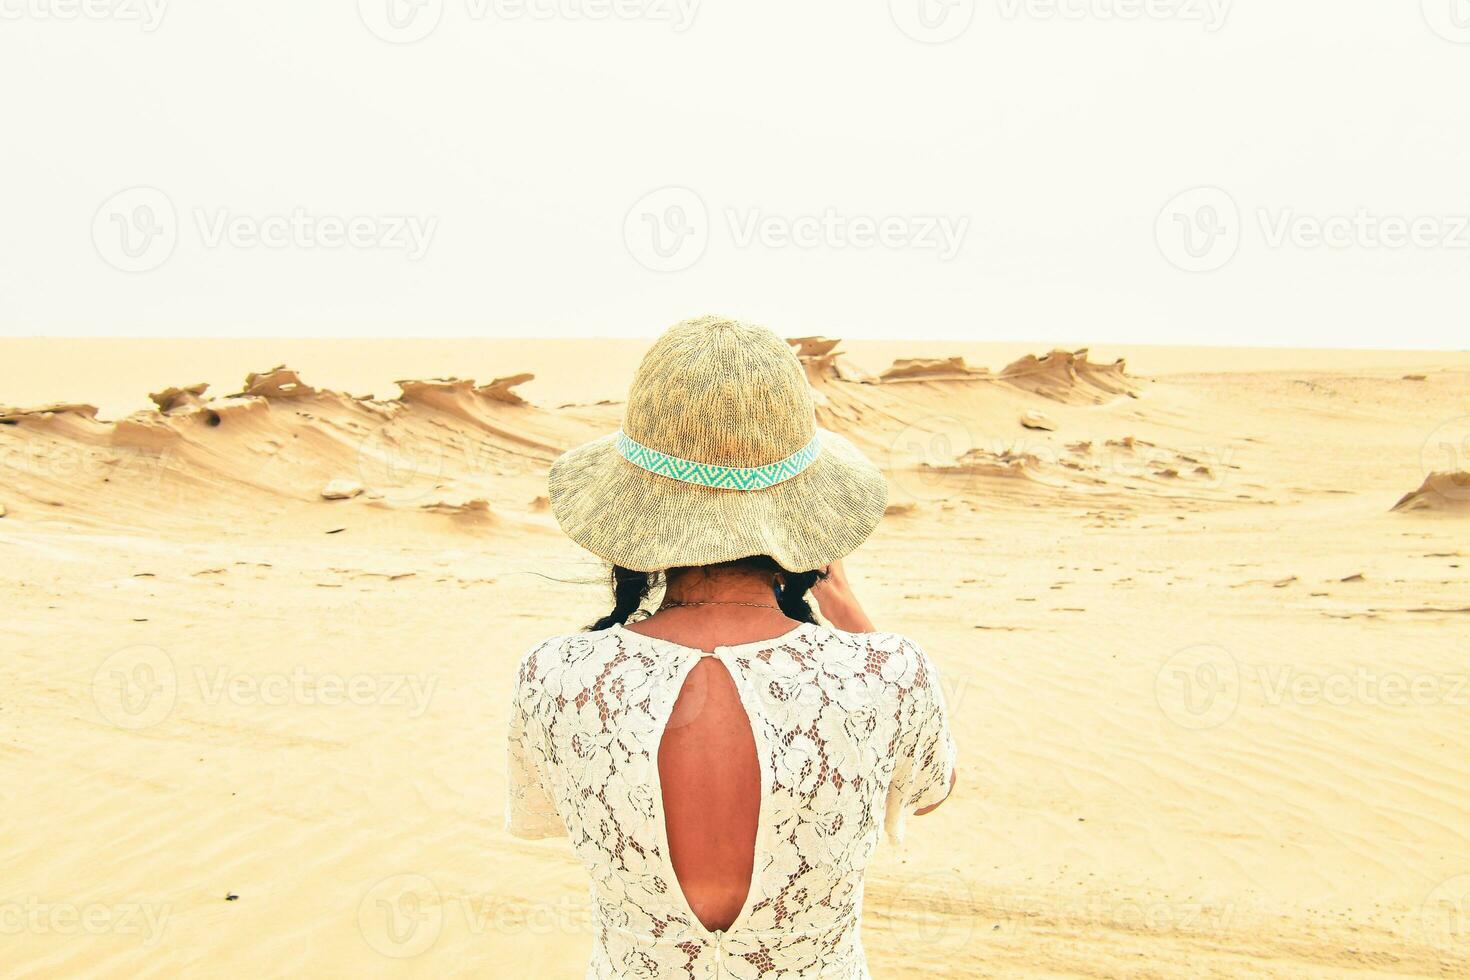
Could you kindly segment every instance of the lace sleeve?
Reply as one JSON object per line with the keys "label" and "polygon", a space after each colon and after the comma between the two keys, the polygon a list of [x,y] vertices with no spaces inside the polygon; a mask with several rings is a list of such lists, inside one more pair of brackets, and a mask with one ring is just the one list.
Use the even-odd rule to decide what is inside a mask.
{"label": "lace sleeve", "polygon": [[901,724],[897,745],[897,760],[886,801],[885,827],[889,839],[896,844],[902,842],[907,816],[914,811],[937,804],[947,797],[952,783],[957,751],[951,732],[937,668],[917,645],[909,643],[910,652],[918,660],[912,685],[902,692],[899,713]]}
{"label": "lace sleeve", "polygon": [[507,764],[507,794],[505,823],[507,831],[518,838],[535,839],[567,835],[566,826],[557,811],[544,781],[544,743],[534,713],[536,655],[545,649],[544,645],[529,653],[522,662],[515,681],[510,717]]}

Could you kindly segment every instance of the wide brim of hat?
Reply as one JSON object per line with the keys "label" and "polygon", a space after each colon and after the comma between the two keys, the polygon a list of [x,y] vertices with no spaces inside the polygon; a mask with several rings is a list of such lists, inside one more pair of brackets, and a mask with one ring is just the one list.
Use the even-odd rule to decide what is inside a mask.
{"label": "wide brim of hat", "polygon": [[709,488],[652,473],[626,460],[616,449],[616,432],[566,452],[553,463],[548,480],[550,508],[563,530],[574,542],[610,562],[633,570],[651,572],[673,567],[713,564],[756,555],[769,555],[790,572],[818,569],[854,551],[871,533],[885,512],[889,492],[883,474],[846,438],[819,427],[821,450],[816,459],[798,475],[768,488],[747,491]]}

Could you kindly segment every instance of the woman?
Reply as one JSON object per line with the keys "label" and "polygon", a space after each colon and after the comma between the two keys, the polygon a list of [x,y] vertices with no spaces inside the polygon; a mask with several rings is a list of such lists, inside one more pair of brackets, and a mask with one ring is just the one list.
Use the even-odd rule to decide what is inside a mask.
{"label": "woman", "polygon": [[[943,802],[954,783],[954,751],[935,667],[912,640],[874,630],[849,588],[839,560],[866,539],[886,509],[884,477],[848,440],[816,427],[811,391],[792,348],[768,330],[714,317],[676,324],[647,353],[633,381],[621,431],[570,451],[553,463],[548,487],[553,513],[570,538],[613,564],[613,610],[584,632],[550,638],[521,661],[512,708],[507,827],[522,838],[567,835],[593,878],[596,938],[588,978],[868,977],[859,930],[864,870],[882,832],[899,841],[907,812],[925,813]],[[656,612],[636,620],[633,615],[660,583],[664,587]],[[817,624],[807,597],[814,596],[831,627]]]}

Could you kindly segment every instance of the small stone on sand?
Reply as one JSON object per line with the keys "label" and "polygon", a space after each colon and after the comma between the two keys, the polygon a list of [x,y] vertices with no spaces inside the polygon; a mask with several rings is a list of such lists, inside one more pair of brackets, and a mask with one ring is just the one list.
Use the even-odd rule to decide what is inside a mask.
{"label": "small stone on sand", "polygon": [[345,479],[335,479],[328,483],[321,492],[322,498],[330,500],[349,499],[363,493],[363,487],[357,482]]}
{"label": "small stone on sand", "polygon": [[1021,426],[1031,429],[1050,431],[1055,431],[1056,423],[1043,413],[1029,410],[1022,413],[1020,420]]}

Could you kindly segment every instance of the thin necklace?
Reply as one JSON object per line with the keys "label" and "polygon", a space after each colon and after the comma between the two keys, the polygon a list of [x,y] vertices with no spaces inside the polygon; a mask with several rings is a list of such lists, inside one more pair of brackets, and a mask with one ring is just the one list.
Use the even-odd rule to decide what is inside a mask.
{"label": "thin necklace", "polygon": [[763,603],[736,601],[724,601],[711,600],[707,601],[666,601],[662,603],[662,607],[713,605],[719,604],[728,605],[736,605],[778,609],[780,606],[770,603]]}

